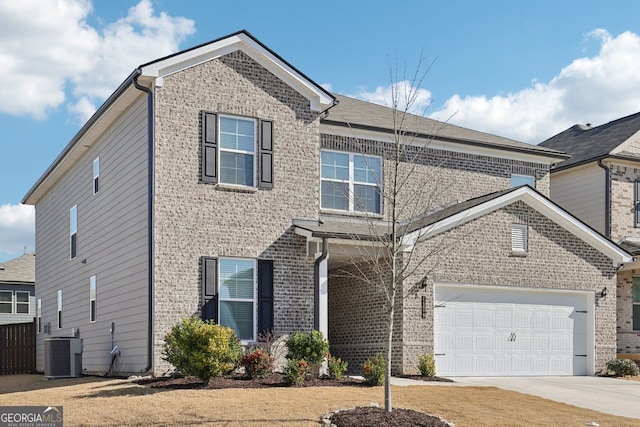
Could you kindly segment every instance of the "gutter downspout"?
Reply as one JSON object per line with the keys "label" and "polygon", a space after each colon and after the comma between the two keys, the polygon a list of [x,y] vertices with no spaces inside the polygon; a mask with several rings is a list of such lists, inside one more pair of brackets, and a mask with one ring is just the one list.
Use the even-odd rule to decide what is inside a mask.
{"label": "gutter downspout", "polygon": [[328,254],[328,238],[323,236],[322,241],[322,251],[320,256],[315,260],[314,267],[314,329],[319,331],[320,327],[320,321],[319,317],[320,301],[319,302],[320,294],[320,264],[327,258]]}
{"label": "gutter downspout", "polygon": [[611,173],[609,168],[602,163],[602,159],[597,160],[597,165],[602,168],[605,172],[605,227],[604,234],[607,238],[611,239],[611,222],[610,218],[611,190],[611,186],[610,177]]}
{"label": "gutter downspout", "polygon": [[148,181],[147,185],[148,189],[148,224],[147,228],[148,232],[148,350],[147,365],[143,372],[148,372],[152,370],[153,366],[153,335],[154,331],[153,324],[153,304],[154,300],[153,295],[154,262],[153,249],[153,229],[154,207],[153,203],[154,187],[154,106],[153,92],[148,88],[138,83],[138,79],[142,72],[140,68],[138,68],[133,79],[133,86],[147,94],[148,122]]}

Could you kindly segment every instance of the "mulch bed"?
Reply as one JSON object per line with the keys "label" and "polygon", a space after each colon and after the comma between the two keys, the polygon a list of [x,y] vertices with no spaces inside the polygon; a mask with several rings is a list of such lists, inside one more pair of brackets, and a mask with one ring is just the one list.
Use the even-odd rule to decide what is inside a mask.
{"label": "mulch bed", "polygon": [[418,375],[399,375],[400,378],[404,378],[421,381],[436,382],[454,382],[454,381],[448,378],[439,377],[435,376],[429,377],[425,377]]}
{"label": "mulch bed", "polygon": [[379,426],[389,426],[398,427],[405,426],[428,427],[450,427],[450,424],[437,417],[411,410],[403,409],[393,409],[390,413],[385,412],[383,408],[375,407],[356,407],[356,408],[338,412],[330,417],[330,422],[338,427],[356,427]]}

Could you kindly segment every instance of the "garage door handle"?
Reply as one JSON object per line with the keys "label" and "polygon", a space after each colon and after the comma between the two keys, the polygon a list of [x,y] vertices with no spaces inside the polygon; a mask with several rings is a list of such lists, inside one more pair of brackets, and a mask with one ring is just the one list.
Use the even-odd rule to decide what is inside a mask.
{"label": "garage door handle", "polygon": [[434,356],[444,356],[447,354],[443,353],[435,353]]}
{"label": "garage door handle", "polygon": [[587,357],[587,355],[585,354],[578,354],[574,355],[574,357]]}

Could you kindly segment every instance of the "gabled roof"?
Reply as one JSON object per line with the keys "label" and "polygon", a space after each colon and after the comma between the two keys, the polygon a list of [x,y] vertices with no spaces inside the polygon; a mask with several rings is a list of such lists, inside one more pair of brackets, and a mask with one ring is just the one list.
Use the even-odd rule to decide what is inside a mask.
{"label": "gabled roof", "polygon": [[21,203],[35,205],[40,199],[82,156],[98,139],[107,128],[130,106],[144,93],[137,88],[138,82],[148,86],[161,86],[164,77],[215,58],[240,50],[249,56],[309,100],[311,109],[320,112],[334,104],[335,100],[331,94],[319,85],[311,80],[246,31],[242,30],[224,37],[153,61],[139,66],[130,74],[89,119],[24,197]]}
{"label": "gabled roof", "polygon": [[[528,185],[495,192],[450,205],[421,216],[401,225],[398,229],[405,235],[401,236],[403,245],[410,249],[419,242],[442,233],[516,202],[520,201],[526,204],[611,259],[615,265],[631,262],[634,258],[629,253]],[[347,219],[333,218],[321,222],[297,220],[293,222],[296,233],[311,238],[327,238],[348,240],[373,241],[387,237],[390,223],[382,221],[372,222],[365,219]]]}
{"label": "gabled roof", "polygon": [[640,154],[618,149],[640,130],[640,112],[607,123],[596,127],[577,124],[566,130],[542,142],[539,146],[562,151],[570,155],[569,159],[557,165],[555,169],[559,170],[599,160],[610,156],[640,161]]}
{"label": "gabled roof", "polygon": [[[404,118],[405,131],[409,133],[415,133],[418,139],[424,139],[434,146],[438,143],[447,142],[465,146],[468,149],[488,149],[519,153],[552,159],[553,164],[568,158],[566,154],[551,148],[537,146],[435,120],[421,116],[409,114]],[[384,134],[391,135],[398,126],[394,125],[392,109],[388,107],[349,97],[342,95],[334,94],[338,103],[328,111],[325,117],[321,121],[321,132],[329,132],[342,128],[348,132],[369,131]]]}
{"label": "gabled roof", "polygon": [[633,256],[601,234],[528,185],[518,187],[493,193],[469,200],[442,210],[422,219],[422,223],[411,233],[407,234],[404,238],[404,243],[408,246],[414,245],[418,242],[436,235],[490,213],[510,204],[520,201],[526,204],[611,259],[616,266],[624,263],[633,261]]}
{"label": "gabled roof", "polygon": [[17,284],[35,284],[35,253],[29,253],[20,257],[0,264],[0,283]]}

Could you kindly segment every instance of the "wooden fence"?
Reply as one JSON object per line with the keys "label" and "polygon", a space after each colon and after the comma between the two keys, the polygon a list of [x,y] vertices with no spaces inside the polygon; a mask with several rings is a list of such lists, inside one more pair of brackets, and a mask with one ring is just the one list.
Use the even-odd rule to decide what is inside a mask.
{"label": "wooden fence", "polygon": [[35,373],[36,367],[36,324],[35,320],[30,323],[0,325],[0,375],[25,374]]}

